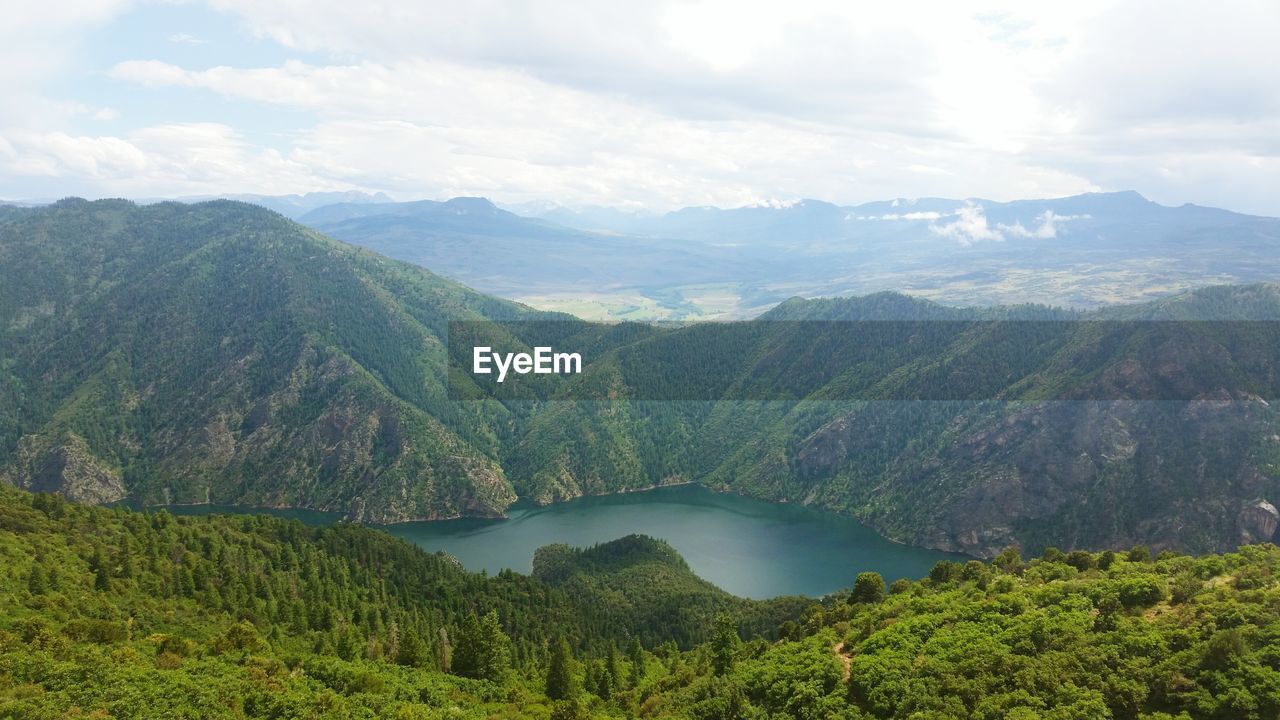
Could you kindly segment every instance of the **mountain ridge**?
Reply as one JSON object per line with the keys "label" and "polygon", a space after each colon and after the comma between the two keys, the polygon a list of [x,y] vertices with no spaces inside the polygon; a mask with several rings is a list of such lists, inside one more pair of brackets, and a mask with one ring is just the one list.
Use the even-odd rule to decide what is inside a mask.
{"label": "mountain ridge", "polygon": [[[1277,397],[1274,347],[1246,324],[1131,323],[1143,317],[1194,320],[1210,310],[1227,319],[1280,308],[1275,285],[1197,290],[1179,299],[1085,314],[1037,305],[965,310],[895,293],[783,303],[758,322],[666,328],[588,323],[484,295],[428,271],[332,240],[266,210],[226,201],[193,205],[74,200],[0,220],[0,398],[0,469],[11,482],[99,503],[128,495],[146,504],[205,502],[337,510],[364,522],[498,515],[519,496],[542,502],[691,480],[762,499],[810,504],[853,515],[894,540],[990,556],[1006,545],[1091,547],[1130,544],[1209,550],[1274,536],[1280,477],[1271,441],[1280,422],[1262,398]],[[467,343],[524,351],[551,332],[556,345],[591,349],[582,374],[563,383],[522,385],[524,396],[502,401],[481,399],[492,386],[448,368],[451,324],[471,321]],[[1085,316],[1104,323],[1058,323]]]}

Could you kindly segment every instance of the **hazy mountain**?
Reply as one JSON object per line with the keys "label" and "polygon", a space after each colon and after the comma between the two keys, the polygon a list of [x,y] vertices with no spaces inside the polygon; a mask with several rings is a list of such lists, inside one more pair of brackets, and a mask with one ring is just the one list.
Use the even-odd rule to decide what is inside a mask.
{"label": "hazy mountain", "polygon": [[[522,217],[498,208],[484,198],[456,198],[443,202],[425,201],[383,204],[341,204],[320,208],[303,216],[299,221],[335,238],[432,269],[481,290],[527,301],[545,295],[566,293],[588,304],[595,295],[617,294],[616,315],[625,317],[627,308],[643,311],[644,295],[637,288],[663,288],[673,276],[684,282],[710,282],[743,270],[741,261],[690,242],[601,234],[571,229],[543,220]],[[557,309],[580,310],[572,306]]]}
{"label": "hazy mountain", "polygon": [[1280,281],[1280,220],[1194,206],[1164,207],[1129,191],[1003,203],[974,199],[902,199],[845,207],[814,200],[735,209],[687,208],[662,215],[593,208],[536,207],[526,226],[510,216],[495,226],[494,208],[468,215],[441,211],[446,202],[323,208],[303,217],[303,221],[337,237],[453,275],[477,287],[546,308],[567,310],[581,315],[627,319],[751,316],[791,296],[833,296],[895,290],[963,306],[1039,302],[1084,308],[1149,299],[1208,284]]}
{"label": "hazy mountain", "polygon": [[631,210],[600,206],[569,207],[552,202],[528,202],[515,204],[502,204],[503,208],[519,215],[546,220],[564,226],[586,231],[619,234],[643,234],[644,229],[661,214],[639,209]]}
{"label": "hazy mountain", "polygon": [[360,191],[330,191],[326,192],[309,192],[304,194],[272,195],[248,194],[231,194],[215,196],[190,196],[176,199],[182,202],[202,202],[215,199],[224,199],[245,202],[265,207],[292,219],[296,219],[315,209],[333,204],[361,205],[388,203],[394,202],[390,197],[380,192],[371,194]]}

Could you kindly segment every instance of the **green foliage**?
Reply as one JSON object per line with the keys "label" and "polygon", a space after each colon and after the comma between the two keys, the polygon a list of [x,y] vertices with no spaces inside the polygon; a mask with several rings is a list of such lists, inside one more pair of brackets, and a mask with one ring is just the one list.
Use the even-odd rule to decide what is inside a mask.
{"label": "green foliage", "polygon": [[714,635],[710,642],[710,647],[713,671],[718,675],[724,675],[731,669],[735,663],[741,641],[738,635],[736,625],[733,619],[727,616],[722,616],[716,620]]}
{"label": "green foliage", "polygon": [[[624,703],[641,683],[665,677],[637,637],[670,644],[680,630],[668,627],[646,602],[669,608],[658,577],[646,582],[648,552],[630,542],[598,546],[588,556],[637,585],[650,585],[650,595],[634,600],[622,613],[591,594],[576,595],[509,571],[492,577],[468,573],[449,557],[429,553],[377,530],[346,524],[318,528],[266,516],[185,516],[76,505],[0,487],[0,678],[0,717],[56,717],[92,710],[118,716],[209,717],[349,717],[424,716],[458,704],[472,717],[550,707],[546,690],[573,701],[583,685],[572,647],[595,653],[586,660],[596,671],[591,691]],[[738,599],[706,586],[730,606],[762,618],[782,606]],[[665,567],[688,568],[668,547],[660,552]],[[556,712],[594,714],[578,702],[556,704]],[[812,602],[795,603],[792,621]],[[552,672],[557,656],[566,661]]]}
{"label": "green foliage", "polygon": [[576,692],[573,675],[573,662],[571,650],[567,642],[562,638],[555,638],[551,644],[545,682],[545,693],[551,700],[564,700],[576,697]]}
{"label": "green foliage", "polygon": [[[733,596],[696,576],[675,550],[665,542],[641,535],[630,535],[607,543],[581,549],[559,544],[541,547],[534,553],[533,576],[611,620],[615,637],[636,638],[643,646],[654,647],[670,638],[685,650],[710,639],[717,618],[725,615],[737,618],[739,628],[744,634],[774,637],[781,622],[797,617],[811,601],[795,597],[752,602]],[[598,653],[607,652],[611,646],[599,645],[593,648]]]}
{"label": "green foliage", "polygon": [[1161,577],[1145,574],[1137,574],[1125,577],[1119,582],[1118,593],[1120,601],[1126,608],[1146,607],[1156,604],[1165,598],[1165,580]]}
{"label": "green foliage", "polygon": [[[941,566],[927,581],[901,583],[877,602],[861,601],[853,588],[788,619],[780,640],[741,639],[742,622],[723,612],[699,631],[707,640],[679,651],[670,632],[649,653],[630,629],[662,637],[661,628],[636,621],[645,612],[606,622],[620,606],[600,602],[633,567],[681,570],[684,562],[664,545],[644,537],[577,551],[554,546],[541,553],[541,570],[561,587],[511,573],[480,577],[377,531],[346,525],[318,529],[260,516],[182,517],[70,505],[45,496],[0,489],[0,679],[0,717],[35,718],[99,714],[126,717],[338,717],[971,718],[1112,718],[1204,720],[1263,720],[1280,714],[1280,548],[1248,545],[1227,556],[1167,557],[1154,563],[1113,558],[1106,570],[1068,552],[1060,562],[1038,558],[1026,566],[1007,553],[1000,567],[974,562]],[[595,597],[561,588],[601,577]],[[111,577],[106,589],[94,590],[101,570]]]}
{"label": "green foliage", "polygon": [[864,572],[857,575],[850,597],[851,602],[860,603],[873,603],[880,602],[885,596],[885,585],[883,577],[877,572]]}
{"label": "green foliage", "polygon": [[500,627],[496,612],[491,611],[480,618],[473,611],[465,618],[459,631],[454,649],[453,660],[450,671],[464,677],[501,682],[510,668],[510,641]]}

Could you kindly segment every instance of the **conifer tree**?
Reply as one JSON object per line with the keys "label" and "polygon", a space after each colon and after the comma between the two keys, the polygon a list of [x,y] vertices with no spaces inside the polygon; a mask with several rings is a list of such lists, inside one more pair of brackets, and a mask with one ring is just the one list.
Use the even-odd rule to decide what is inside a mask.
{"label": "conifer tree", "polygon": [[569,698],[575,695],[573,686],[572,667],[572,655],[568,644],[562,636],[551,642],[546,679],[546,695],[553,700],[561,700]]}

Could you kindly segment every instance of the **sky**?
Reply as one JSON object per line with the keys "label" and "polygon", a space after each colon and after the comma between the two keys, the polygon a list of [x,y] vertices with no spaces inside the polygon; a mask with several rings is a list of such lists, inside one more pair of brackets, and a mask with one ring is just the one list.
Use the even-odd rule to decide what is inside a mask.
{"label": "sky", "polygon": [[166,197],[240,193],[280,194],[355,189],[409,199],[480,195],[505,203],[545,202],[667,210],[684,206],[738,206],[813,198],[844,204],[899,197],[978,197],[1000,200],[1131,189],[1164,204],[1192,203],[1280,216],[1280,3],[1275,0],[1006,2],[864,2],[809,0],[584,1],[214,0],[207,2],[131,2],[127,0],[7,0],[0,32],[0,198],[13,200],[84,196]]}

